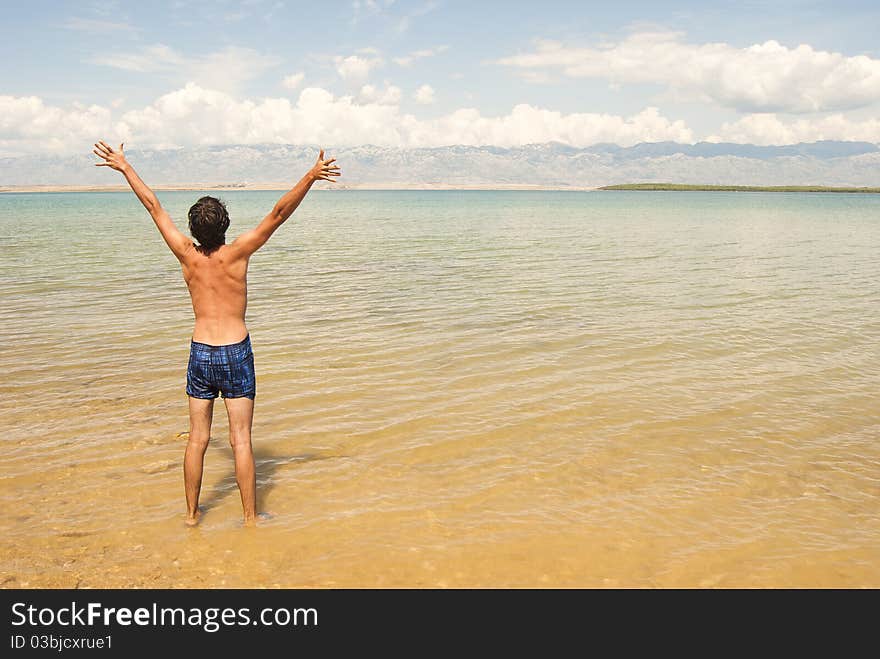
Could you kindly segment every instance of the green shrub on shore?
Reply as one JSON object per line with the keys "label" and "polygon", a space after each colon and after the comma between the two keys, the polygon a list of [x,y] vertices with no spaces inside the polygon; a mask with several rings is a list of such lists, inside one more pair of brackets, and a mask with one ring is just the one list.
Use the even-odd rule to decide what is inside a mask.
{"label": "green shrub on shore", "polygon": [[714,191],[759,192],[810,192],[833,193],[880,193],[880,187],[840,187],[818,186],[753,186],[731,185],[703,185],[660,183],[631,183],[599,187],[600,190],[628,190],[651,191]]}

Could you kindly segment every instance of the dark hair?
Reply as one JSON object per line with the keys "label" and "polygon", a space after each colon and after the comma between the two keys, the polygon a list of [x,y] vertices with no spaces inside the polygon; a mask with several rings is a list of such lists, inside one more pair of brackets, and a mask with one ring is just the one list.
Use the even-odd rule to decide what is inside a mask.
{"label": "dark hair", "polygon": [[200,250],[204,253],[209,254],[225,243],[225,233],[229,225],[229,217],[225,205],[220,199],[208,196],[199,199],[190,209],[188,214],[189,220],[189,230],[193,238],[198,241]]}

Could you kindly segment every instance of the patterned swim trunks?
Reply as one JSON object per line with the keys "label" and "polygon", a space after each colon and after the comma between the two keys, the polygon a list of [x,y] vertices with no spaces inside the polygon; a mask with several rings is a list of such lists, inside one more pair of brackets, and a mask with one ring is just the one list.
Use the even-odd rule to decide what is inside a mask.
{"label": "patterned swim trunks", "polygon": [[186,392],[189,396],[202,399],[215,399],[221,392],[224,398],[238,398],[243,397],[254,399],[256,392],[254,360],[249,334],[240,343],[217,346],[192,341],[187,373],[187,381]]}

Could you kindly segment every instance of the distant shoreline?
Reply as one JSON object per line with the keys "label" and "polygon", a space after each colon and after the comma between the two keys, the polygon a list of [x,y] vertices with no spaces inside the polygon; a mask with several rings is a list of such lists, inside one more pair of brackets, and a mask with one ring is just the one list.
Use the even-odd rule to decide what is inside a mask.
{"label": "distant shoreline", "polygon": [[[334,184],[322,185],[315,190],[455,190],[496,190],[597,191],[598,187],[564,186],[554,186],[523,184],[473,185],[435,184],[414,184],[379,183],[375,184]],[[205,191],[209,192],[242,191],[285,191],[291,189],[295,182],[286,183],[242,184],[200,184],[154,185],[150,186],[156,191]],[[118,192],[131,191],[127,185],[23,185],[19,186],[0,186],[0,193],[20,193],[45,192],[49,193],[68,192]]]}
{"label": "distant shoreline", "polygon": [[[413,184],[351,184],[321,185],[317,190],[343,191],[347,190],[400,191],[404,190],[423,191],[441,190],[460,191],[474,190],[479,191],[688,191],[777,192],[848,193],[880,194],[880,187],[785,186],[706,185],[659,183],[632,183],[593,187],[533,185],[526,184],[468,185],[440,184]],[[241,191],[285,191],[291,188],[291,183],[251,184],[173,184],[152,186],[155,191],[193,191],[216,192]],[[124,192],[131,191],[127,185],[23,185],[19,186],[0,186],[0,193]]]}
{"label": "distant shoreline", "polygon": [[830,193],[880,193],[880,187],[841,187],[819,186],[752,186],[730,185],[701,185],[658,183],[635,183],[604,186],[596,189],[604,191],[721,191],[748,192],[807,192]]}

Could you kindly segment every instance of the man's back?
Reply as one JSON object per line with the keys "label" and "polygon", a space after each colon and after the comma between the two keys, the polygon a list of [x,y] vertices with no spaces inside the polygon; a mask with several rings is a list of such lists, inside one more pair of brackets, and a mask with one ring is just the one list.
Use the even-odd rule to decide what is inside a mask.
{"label": "man's back", "polygon": [[224,345],[236,343],[244,339],[248,333],[245,321],[247,301],[247,270],[249,258],[233,245],[223,245],[208,254],[195,247],[187,251],[180,260],[184,278],[190,293],[195,319],[193,334],[194,341],[211,345]]}

